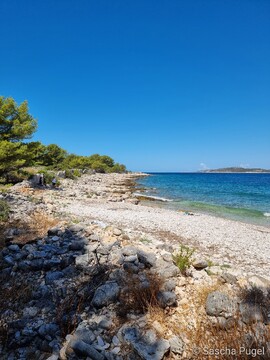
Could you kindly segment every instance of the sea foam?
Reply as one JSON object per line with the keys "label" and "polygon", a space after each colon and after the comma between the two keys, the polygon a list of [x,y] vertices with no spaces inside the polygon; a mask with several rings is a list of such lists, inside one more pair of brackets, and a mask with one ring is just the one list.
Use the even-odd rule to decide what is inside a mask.
{"label": "sea foam", "polygon": [[263,216],[270,217],[270,213],[267,212],[263,214],[265,215]]}
{"label": "sea foam", "polygon": [[143,196],[143,197],[159,201],[166,202],[171,202],[174,200],[165,198],[164,197],[152,196],[139,193],[134,193],[134,195],[139,196]]}

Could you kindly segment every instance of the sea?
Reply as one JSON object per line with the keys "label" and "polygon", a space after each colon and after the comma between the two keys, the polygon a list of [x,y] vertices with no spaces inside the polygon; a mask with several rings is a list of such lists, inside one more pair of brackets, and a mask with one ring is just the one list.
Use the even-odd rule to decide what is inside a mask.
{"label": "sea", "polygon": [[166,208],[188,212],[196,212],[208,214],[254,224],[270,227],[270,173],[169,173],[149,173],[150,176],[138,179],[137,193],[160,201],[154,203]]}

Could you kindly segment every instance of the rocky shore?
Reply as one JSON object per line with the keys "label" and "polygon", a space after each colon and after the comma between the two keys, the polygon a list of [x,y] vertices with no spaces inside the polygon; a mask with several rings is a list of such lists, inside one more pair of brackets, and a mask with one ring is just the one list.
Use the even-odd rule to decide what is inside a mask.
{"label": "rocky shore", "polygon": [[1,232],[3,247],[0,254],[1,286],[0,315],[0,359],[51,359],[101,359],[142,359],[151,360],[172,359],[213,359],[210,349],[227,345],[238,349],[235,359],[248,359],[249,355],[239,350],[240,345],[246,349],[256,349],[258,358],[269,359],[270,282],[267,276],[270,269],[270,233],[268,229],[198,214],[192,216],[160,208],[143,205],[134,194],[136,178],[142,174],[94,174],[84,175],[76,180],[62,179],[59,188],[34,187],[27,181],[13,187],[1,197],[9,203],[11,211],[9,222]]}

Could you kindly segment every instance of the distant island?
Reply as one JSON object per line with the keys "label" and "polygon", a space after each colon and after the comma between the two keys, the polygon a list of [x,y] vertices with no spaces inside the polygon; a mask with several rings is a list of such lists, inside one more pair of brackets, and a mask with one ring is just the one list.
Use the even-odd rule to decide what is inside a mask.
{"label": "distant island", "polygon": [[234,167],[229,167],[225,168],[213,169],[202,170],[198,172],[207,173],[270,173],[270,170],[259,168],[252,168]]}

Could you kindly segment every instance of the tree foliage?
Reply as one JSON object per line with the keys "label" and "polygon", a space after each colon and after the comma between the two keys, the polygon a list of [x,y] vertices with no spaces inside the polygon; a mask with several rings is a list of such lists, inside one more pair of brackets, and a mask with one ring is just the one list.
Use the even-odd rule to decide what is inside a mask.
{"label": "tree foliage", "polygon": [[27,146],[27,151],[28,155],[27,164],[25,165],[29,166],[42,165],[44,161],[44,155],[46,148],[47,147],[40,142],[30,142],[26,144]]}
{"label": "tree foliage", "polygon": [[69,169],[91,169],[97,172],[104,173],[111,172],[121,173],[126,171],[126,167],[122,164],[116,163],[114,161],[110,156],[104,155],[94,154],[90,156],[81,156],[73,154],[68,154],[61,164],[59,164],[59,168],[64,169],[62,170]]}
{"label": "tree foliage", "polygon": [[37,126],[37,122],[28,112],[28,105],[25,100],[21,105],[17,105],[13,98],[8,98],[0,97],[0,176],[4,176],[7,178],[8,173],[12,171],[17,170],[26,165],[30,159],[31,155],[28,150],[28,146],[20,141],[31,137]]}
{"label": "tree foliage", "polygon": [[26,139],[32,136],[35,131],[37,127],[37,122],[28,112],[28,104],[26,100],[19,105],[17,105],[14,99],[9,97],[9,98],[0,97],[0,141],[7,140],[7,141],[16,142]]}
{"label": "tree foliage", "polygon": [[5,141],[0,141],[0,176],[5,176],[5,178],[7,174],[12,171],[17,170],[26,165],[27,159],[27,147],[25,144],[19,143],[14,143],[4,140]]}
{"label": "tree foliage", "polygon": [[84,156],[73,154],[69,154],[63,149],[56,144],[44,145],[40,142],[25,142],[26,139],[29,139],[37,128],[37,120],[32,117],[28,111],[28,104],[26,100],[18,106],[13,98],[6,98],[2,96],[0,99],[0,178],[7,178],[11,172],[17,171],[23,167],[36,166],[44,166],[50,168],[66,170],[77,169],[91,169],[101,173],[110,172],[126,172],[125,166],[114,162],[112,158],[106,155],[94,154],[90,156]]}
{"label": "tree foliage", "polygon": [[67,152],[56,144],[50,144],[44,148],[44,151],[41,158],[41,163],[42,165],[55,167],[63,162],[67,155]]}

